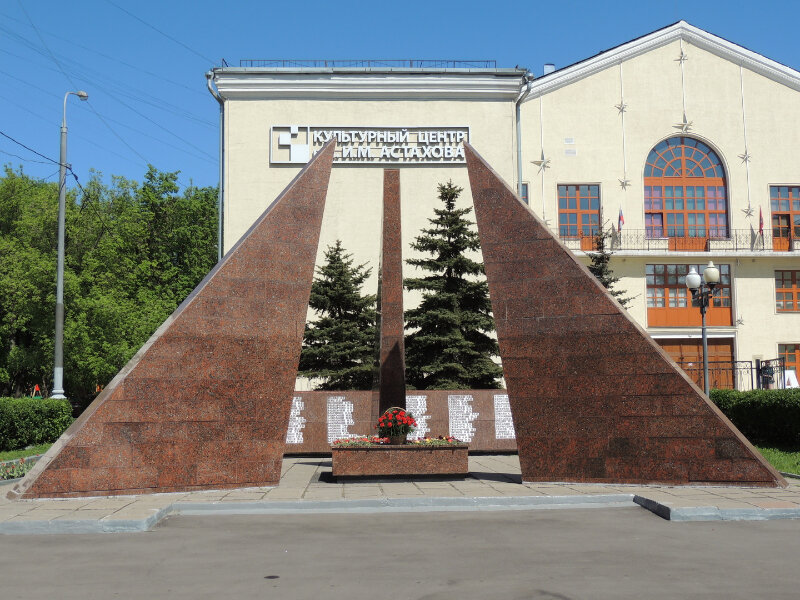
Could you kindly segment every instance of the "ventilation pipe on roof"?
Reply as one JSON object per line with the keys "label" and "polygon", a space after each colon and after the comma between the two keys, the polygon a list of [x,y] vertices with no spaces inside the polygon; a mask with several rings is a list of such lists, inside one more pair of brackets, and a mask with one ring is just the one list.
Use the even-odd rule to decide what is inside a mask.
{"label": "ventilation pipe on roof", "polygon": [[522,154],[521,131],[521,114],[520,107],[522,102],[531,91],[534,78],[532,73],[529,71],[523,76],[520,87],[520,92],[515,103],[516,131],[517,157],[517,192],[519,197],[522,198],[522,176]]}
{"label": "ventilation pipe on roof", "polygon": [[546,75],[552,73],[556,70],[554,64],[550,63],[546,63],[543,67],[543,75]]}
{"label": "ventilation pipe on roof", "polygon": [[219,128],[219,167],[218,200],[218,262],[221,261],[223,254],[223,218],[224,196],[224,149],[223,145],[224,133],[224,100],[212,84],[214,74],[213,70],[206,73],[208,90],[218,102],[220,107]]}

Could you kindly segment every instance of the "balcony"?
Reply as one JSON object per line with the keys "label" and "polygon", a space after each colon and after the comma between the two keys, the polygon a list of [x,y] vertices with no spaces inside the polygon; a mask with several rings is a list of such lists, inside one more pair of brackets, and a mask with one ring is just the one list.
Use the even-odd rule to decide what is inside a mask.
{"label": "balcony", "polygon": [[[609,238],[610,250],[614,252],[635,252],[658,253],[680,252],[745,253],[800,252],[800,237],[792,236],[790,232],[781,231],[776,236],[771,229],[760,232],[750,229],[716,231],[720,235],[708,235],[715,232],[713,228],[692,227],[685,229],[670,227],[666,229],[625,229],[621,232],[612,232]],[[569,249],[577,251],[592,251],[595,247],[595,236],[578,234],[578,236],[561,236],[561,240]]]}

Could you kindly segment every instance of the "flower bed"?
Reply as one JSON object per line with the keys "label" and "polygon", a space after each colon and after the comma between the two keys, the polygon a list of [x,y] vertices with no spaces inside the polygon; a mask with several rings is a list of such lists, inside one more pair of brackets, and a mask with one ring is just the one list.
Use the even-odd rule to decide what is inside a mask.
{"label": "flower bed", "polygon": [[[359,437],[345,438],[335,440],[331,445],[339,447],[370,447],[390,444],[390,439],[387,437],[371,436],[371,437],[364,436]],[[452,437],[439,437],[437,438],[426,438],[415,440],[410,440],[405,443],[421,446],[437,446],[460,445],[464,443]]]}
{"label": "flower bed", "polygon": [[465,477],[468,473],[468,445],[451,439],[422,440],[418,443],[412,442],[402,445],[394,445],[372,441],[376,438],[361,438],[350,442],[334,443],[331,447],[333,477],[435,476]]}
{"label": "flower bed", "polygon": [[23,477],[29,470],[33,468],[35,461],[31,460],[26,460],[24,457],[17,460],[0,463],[0,480],[9,480]]}

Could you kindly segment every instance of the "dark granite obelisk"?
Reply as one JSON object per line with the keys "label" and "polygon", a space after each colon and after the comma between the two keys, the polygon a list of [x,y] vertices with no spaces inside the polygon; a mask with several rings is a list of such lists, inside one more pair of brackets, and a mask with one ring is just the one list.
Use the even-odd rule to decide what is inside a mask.
{"label": "dark granite obelisk", "polygon": [[523,480],[685,484],[725,484],[785,486],[786,482],[626,311],[469,145],[465,143],[467,165],[502,361],[515,428]]}
{"label": "dark granite obelisk", "polygon": [[11,498],[90,496],[273,485],[279,482],[286,436],[334,147],[331,141],[307,165],[234,246],[26,476],[7,494]]}
{"label": "dark granite obelisk", "polygon": [[401,230],[400,173],[399,169],[385,169],[384,175],[383,214],[377,304],[379,347],[379,361],[375,389],[373,393],[373,422],[377,422],[377,417],[390,407],[405,407],[404,317],[403,306],[402,247]]}

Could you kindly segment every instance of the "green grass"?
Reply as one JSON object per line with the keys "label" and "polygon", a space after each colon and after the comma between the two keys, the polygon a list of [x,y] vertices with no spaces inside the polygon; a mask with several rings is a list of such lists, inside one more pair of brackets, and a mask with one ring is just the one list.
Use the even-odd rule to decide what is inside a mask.
{"label": "green grass", "polygon": [[779,471],[800,475],[800,450],[794,449],[790,450],[778,448],[761,446],[756,446],[763,456]]}
{"label": "green grass", "polygon": [[48,450],[52,444],[49,443],[32,446],[32,448],[7,451],[0,451],[0,462],[14,459],[42,454]]}

